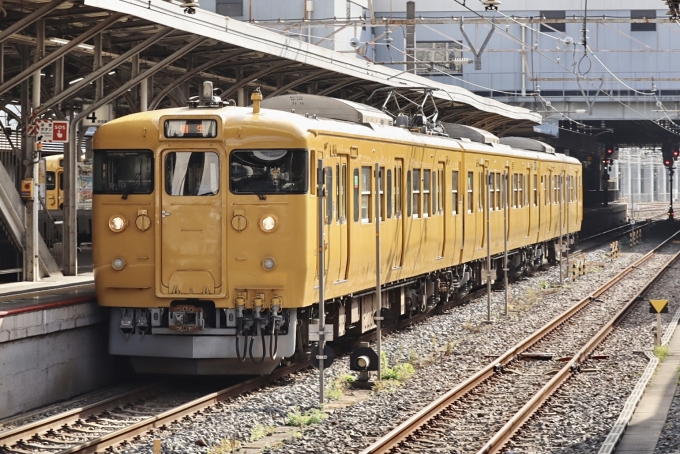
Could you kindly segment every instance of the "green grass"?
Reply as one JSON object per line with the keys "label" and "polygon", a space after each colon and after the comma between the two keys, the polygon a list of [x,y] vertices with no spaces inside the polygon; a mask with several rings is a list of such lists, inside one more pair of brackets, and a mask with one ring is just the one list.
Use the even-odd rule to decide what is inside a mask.
{"label": "green grass", "polygon": [[231,454],[236,452],[241,449],[241,443],[234,439],[222,439],[219,445],[211,447],[207,452],[207,454]]}
{"label": "green grass", "polygon": [[410,379],[416,371],[413,365],[409,363],[403,363],[397,364],[393,367],[389,367],[389,362],[386,353],[382,351],[381,355],[382,361],[382,380],[389,380],[402,383]]}
{"label": "green grass", "polygon": [[261,424],[257,424],[256,426],[252,428],[249,440],[251,443],[272,434],[275,428],[276,427],[270,426],[265,426]]}
{"label": "green grass", "polygon": [[356,380],[354,376],[350,374],[345,374],[336,377],[330,381],[324,392],[325,397],[330,400],[339,400],[343,396],[346,389],[348,388],[349,384]]}
{"label": "green grass", "polygon": [[669,354],[669,347],[667,346],[655,346],[653,351],[654,355],[658,358],[660,362],[664,361],[664,360]]}
{"label": "green grass", "polygon": [[286,424],[290,426],[301,427],[317,424],[324,420],[327,416],[322,410],[318,409],[313,409],[306,412],[302,413],[300,409],[296,407],[296,409],[288,413],[286,419]]}

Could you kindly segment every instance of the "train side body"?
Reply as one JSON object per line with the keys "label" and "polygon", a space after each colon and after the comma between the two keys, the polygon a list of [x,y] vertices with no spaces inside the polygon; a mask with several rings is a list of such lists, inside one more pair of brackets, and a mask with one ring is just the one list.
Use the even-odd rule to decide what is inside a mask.
{"label": "train side body", "polygon": [[[400,128],[312,118],[276,110],[228,107],[213,109],[171,109],[130,115],[101,126],[94,137],[93,258],[98,304],[111,308],[110,353],[130,356],[137,371],[202,374],[260,374],[270,372],[284,358],[301,351],[319,299],[318,286],[316,162],[322,158],[326,177],[324,208],[324,285],[336,336],[373,329],[375,272],[375,165],[381,165],[381,281],[394,286],[384,300],[399,316],[411,314],[418,302],[440,297],[440,287],[450,294],[479,282],[486,253],[486,172],[491,172],[491,254],[497,256],[504,251],[503,226],[507,215],[509,251],[522,251],[518,264],[547,259],[546,245],[561,234],[579,231],[582,216],[581,165],[568,157],[419,134]],[[504,171],[511,178],[508,210],[503,209],[501,181]],[[214,132],[200,137],[214,124]]]}

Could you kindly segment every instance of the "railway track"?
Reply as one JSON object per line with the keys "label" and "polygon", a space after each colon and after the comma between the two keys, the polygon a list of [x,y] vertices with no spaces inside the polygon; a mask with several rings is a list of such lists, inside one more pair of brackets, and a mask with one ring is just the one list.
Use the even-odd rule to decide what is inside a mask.
{"label": "railway track", "polygon": [[[614,325],[638,299],[641,294],[658,278],[667,264],[677,259],[679,252],[670,257],[660,252],[679,248],[670,242],[677,234],[668,239],[595,291],[503,354],[472,376],[439,398],[365,449],[361,454],[434,452],[455,447],[459,452],[498,453],[510,438],[539,407],[575,372],[579,370],[580,365],[612,329]],[[645,283],[639,286],[634,297],[629,299],[630,290],[624,288],[632,282]]]}
{"label": "railway track", "polygon": [[[152,408],[145,404],[155,396],[162,393],[160,385],[155,385],[122,395],[79,409],[74,410],[14,429],[0,434],[0,454],[11,453],[19,454],[40,452],[79,453],[95,453],[125,442],[150,431],[163,427],[188,416],[201,412],[209,412],[211,407],[223,401],[264,386],[278,379],[311,366],[309,360],[277,369],[273,375],[253,379],[189,401],[181,405],[156,405]],[[401,320],[391,327],[384,329],[384,333],[398,330],[419,322],[430,316],[447,310],[484,294],[485,288],[472,292],[464,298],[436,307],[428,313],[416,315],[406,320]],[[370,333],[336,346],[336,352],[340,352],[348,343],[352,345],[375,338],[375,333]],[[604,244],[608,240],[600,240],[597,244]],[[175,394],[174,390],[170,389],[169,394]]]}

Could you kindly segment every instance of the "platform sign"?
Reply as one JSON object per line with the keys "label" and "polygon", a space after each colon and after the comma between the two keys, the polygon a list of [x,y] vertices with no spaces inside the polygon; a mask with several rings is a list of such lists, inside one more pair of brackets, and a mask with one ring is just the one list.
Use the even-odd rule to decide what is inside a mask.
{"label": "platform sign", "polygon": [[668,300],[650,300],[650,313],[668,313]]}
{"label": "platform sign", "polygon": [[55,120],[36,120],[37,129],[36,134],[38,141],[43,142],[62,142],[60,143],[68,142],[69,121]]}
{"label": "platform sign", "polygon": [[[113,117],[112,110],[113,112],[113,107],[110,103],[105,105],[101,106],[96,109],[88,115],[83,118],[82,122],[82,126],[100,126],[110,121]],[[87,104],[83,104],[83,109],[88,109],[91,105]]]}
{"label": "platform sign", "polygon": [[52,123],[52,142],[68,142],[68,136],[69,122],[67,121],[54,120]]}

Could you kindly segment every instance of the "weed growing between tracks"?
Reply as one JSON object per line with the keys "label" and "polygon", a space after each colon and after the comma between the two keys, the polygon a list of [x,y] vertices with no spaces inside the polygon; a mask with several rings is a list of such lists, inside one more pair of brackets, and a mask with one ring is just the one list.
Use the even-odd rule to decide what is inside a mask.
{"label": "weed growing between tracks", "polygon": [[249,441],[252,442],[256,441],[272,434],[276,428],[273,426],[265,426],[261,424],[257,424],[256,426],[252,428],[250,436]]}
{"label": "weed growing between tracks", "polygon": [[331,381],[325,391],[325,397],[331,400],[337,400],[341,398],[349,385],[354,381],[355,381],[355,377],[349,374],[345,374],[337,377]]}
{"label": "weed growing between tracks", "polygon": [[666,344],[661,346],[655,346],[653,351],[654,355],[658,358],[660,362],[663,362],[664,360],[669,354],[670,353],[669,348]]}
{"label": "weed growing between tracks", "polygon": [[211,447],[207,452],[207,454],[231,454],[236,452],[241,449],[241,443],[234,438],[229,439],[223,439],[219,445]]}
{"label": "weed growing between tracks", "polygon": [[312,409],[304,413],[298,408],[297,408],[287,414],[286,419],[287,425],[292,426],[301,427],[317,424],[327,418],[326,413],[319,409]]}

